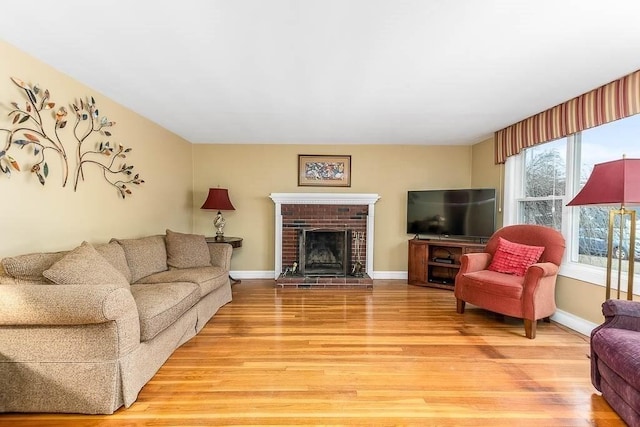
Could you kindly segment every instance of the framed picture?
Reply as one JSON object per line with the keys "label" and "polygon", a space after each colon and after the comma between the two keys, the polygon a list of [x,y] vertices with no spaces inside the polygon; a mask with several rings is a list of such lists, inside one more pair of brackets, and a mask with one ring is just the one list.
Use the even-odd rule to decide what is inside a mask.
{"label": "framed picture", "polygon": [[351,155],[298,155],[298,186],[315,186],[338,187],[350,187],[351,183]]}

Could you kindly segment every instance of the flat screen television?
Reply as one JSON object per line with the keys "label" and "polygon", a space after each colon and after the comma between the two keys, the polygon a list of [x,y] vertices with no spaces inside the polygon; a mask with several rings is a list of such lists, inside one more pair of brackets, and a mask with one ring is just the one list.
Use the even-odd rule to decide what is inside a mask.
{"label": "flat screen television", "polygon": [[442,238],[481,239],[490,237],[495,232],[496,216],[496,190],[488,188],[480,189],[460,189],[438,190],[408,191],[407,198],[407,234],[414,234],[421,238]]}

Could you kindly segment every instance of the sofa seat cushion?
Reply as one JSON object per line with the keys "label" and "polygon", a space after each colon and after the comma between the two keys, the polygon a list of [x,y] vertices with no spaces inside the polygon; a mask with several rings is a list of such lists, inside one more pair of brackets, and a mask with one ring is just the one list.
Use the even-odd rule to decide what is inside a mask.
{"label": "sofa seat cushion", "polygon": [[141,342],[150,340],[165,329],[172,324],[199,301],[199,288],[196,284],[187,282],[177,282],[175,283],[137,284],[131,285],[131,292],[137,305],[140,323]]}
{"label": "sofa seat cushion", "polygon": [[204,267],[184,269],[172,269],[151,275],[141,279],[138,283],[162,283],[185,282],[189,282],[197,284],[200,289],[200,296],[201,298],[223,285],[228,281],[228,272],[223,268],[215,266]]}
{"label": "sofa seat cushion", "polygon": [[475,272],[467,273],[463,274],[462,280],[464,280],[466,289],[475,288],[479,289],[482,293],[495,295],[497,297],[505,297],[513,299],[521,299],[523,288],[524,277],[487,270],[482,270]]}
{"label": "sofa seat cushion", "polygon": [[640,390],[640,361],[640,333],[633,331],[623,329],[609,328],[604,328],[595,333],[591,340],[591,344],[601,363],[605,364],[620,377],[624,379],[636,390]]}

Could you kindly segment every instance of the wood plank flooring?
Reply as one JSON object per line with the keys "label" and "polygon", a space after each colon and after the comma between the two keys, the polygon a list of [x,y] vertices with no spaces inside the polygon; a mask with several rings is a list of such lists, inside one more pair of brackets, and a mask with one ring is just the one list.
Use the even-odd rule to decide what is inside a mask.
{"label": "wood plank flooring", "polygon": [[234,300],[218,312],[199,335],[178,349],[144,388],[135,404],[110,416],[55,414],[0,414],[0,425],[43,426],[136,426],[294,425],[537,426],[618,426],[625,425],[590,384],[589,339],[557,324],[539,322],[536,340],[525,339],[522,321],[503,317],[469,306],[463,316],[456,313],[452,291],[411,286],[402,281],[375,281],[373,289],[275,289],[273,280],[245,280],[233,287]]}

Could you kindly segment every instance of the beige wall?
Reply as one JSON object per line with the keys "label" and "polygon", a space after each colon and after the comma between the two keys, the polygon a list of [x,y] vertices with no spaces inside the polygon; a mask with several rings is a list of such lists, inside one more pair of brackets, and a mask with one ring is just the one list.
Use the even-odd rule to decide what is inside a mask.
{"label": "beige wall", "polygon": [[599,324],[603,321],[601,306],[605,299],[605,287],[563,276],[559,276],[556,288],[556,298],[558,308],[588,321]]}
{"label": "beige wall", "polygon": [[[49,157],[50,174],[45,186],[41,186],[34,175],[29,172],[33,155],[24,150],[14,153],[26,172],[14,173],[10,179],[0,173],[0,193],[2,200],[0,215],[2,234],[0,238],[0,257],[33,251],[71,249],[84,240],[94,243],[106,241],[112,237],[131,237],[164,232],[166,228],[187,231],[192,230],[192,182],[191,145],[184,140],[65,75],[0,40],[0,128],[10,128],[7,116],[11,102],[26,103],[25,93],[11,82],[10,77],[16,77],[30,84],[38,83],[42,89],[49,89],[52,101],[57,104],[54,110],[63,105],[71,112],[70,103],[82,97],[94,96],[101,114],[117,123],[111,129],[113,137],[104,139],[133,148],[125,162],[134,166],[146,183],[133,189],[133,195],[125,200],[121,199],[114,188],[109,186],[95,169],[88,168],[85,182],[80,183],[77,192],[73,191],[72,176],[66,187],[62,188],[61,165],[53,156]],[[76,146],[69,138],[72,127],[70,122],[60,133],[72,158]],[[7,132],[0,132],[4,148]]]}
{"label": "beige wall", "polygon": [[504,167],[501,165],[495,165],[494,146],[494,139],[492,137],[472,146],[472,159],[471,186],[475,188],[496,188],[497,192],[497,198],[496,202],[497,208],[496,223],[496,227],[501,227],[503,223],[503,179]]}
{"label": "beige wall", "polygon": [[[275,259],[274,248],[274,205],[269,193],[312,192],[377,193],[381,197],[375,207],[375,232],[374,271],[407,271],[407,240],[412,236],[405,234],[407,190],[447,188],[461,188],[469,186],[471,177],[471,146],[398,146],[364,145],[335,146],[329,145],[308,146],[284,145],[194,145],[194,232],[210,235],[214,233],[212,222],[215,212],[198,210],[205,199],[209,187],[219,186],[228,189],[235,211],[224,213],[227,220],[225,235],[244,237],[243,248],[234,252],[231,269],[243,271],[273,271]],[[352,156],[352,179],[350,188],[297,187],[297,154],[332,154]]]}

